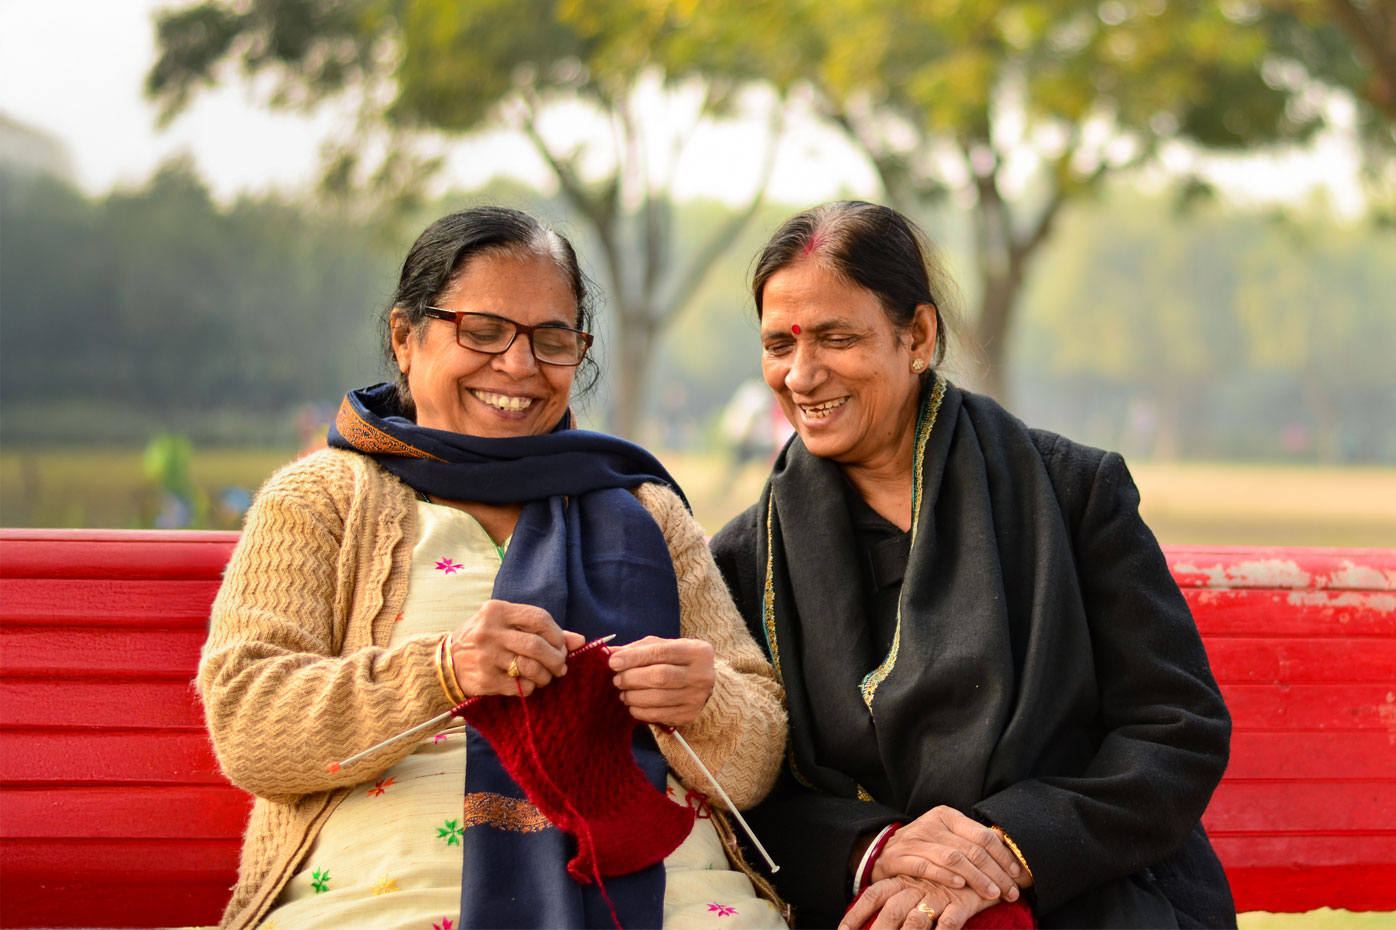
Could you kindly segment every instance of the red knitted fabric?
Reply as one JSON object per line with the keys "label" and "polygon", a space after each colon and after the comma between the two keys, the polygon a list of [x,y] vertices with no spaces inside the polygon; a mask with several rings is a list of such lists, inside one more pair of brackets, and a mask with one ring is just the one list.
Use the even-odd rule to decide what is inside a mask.
{"label": "red knitted fabric", "polygon": [[[1031,908],[1021,900],[1001,903],[974,914],[964,925],[965,930],[1036,930],[1038,925]],[[874,914],[863,926],[863,930],[870,928],[878,915]]]}
{"label": "red knitted fabric", "polygon": [[567,870],[581,884],[589,884],[595,877],[627,874],[661,861],[683,841],[693,826],[695,810],[676,804],[654,788],[636,763],[629,744],[637,724],[613,685],[606,647],[588,645],[569,656],[567,674],[526,697],[491,696],[472,700],[461,710],[465,719],[488,739],[509,774],[548,820],[575,838],[579,847]]}

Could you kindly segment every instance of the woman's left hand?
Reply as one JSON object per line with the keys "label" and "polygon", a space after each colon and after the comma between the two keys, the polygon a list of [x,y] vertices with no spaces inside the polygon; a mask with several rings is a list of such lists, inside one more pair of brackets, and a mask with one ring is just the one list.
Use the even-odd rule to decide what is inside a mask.
{"label": "woman's left hand", "polygon": [[614,682],[634,718],[642,722],[675,727],[692,723],[698,716],[713,690],[715,679],[714,647],[708,641],[693,639],[670,639],[648,636],[634,642],[611,650],[609,665],[615,673]]}
{"label": "woman's left hand", "polygon": [[[861,894],[840,921],[839,930],[859,930],[876,917],[871,926],[872,930],[927,930],[933,926],[936,930],[960,930],[969,919],[981,911],[1002,902],[981,897],[968,887],[948,888],[938,883],[900,875],[875,882]],[[924,905],[928,910],[921,910],[917,905]]]}

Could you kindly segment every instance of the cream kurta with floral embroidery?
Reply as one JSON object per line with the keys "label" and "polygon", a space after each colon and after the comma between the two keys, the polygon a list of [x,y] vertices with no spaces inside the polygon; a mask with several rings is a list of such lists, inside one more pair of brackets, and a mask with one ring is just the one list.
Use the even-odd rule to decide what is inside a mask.
{"label": "cream kurta with floral embroidery", "polygon": [[[325,823],[306,858],[261,926],[287,930],[308,928],[363,928],[367,930],[452,930],[457,923],[461,890],[465,729],[459,721],[424,740],[415,752],[378,777],[355,788]],[[453,630],[490,598],[503,553],[473,517],[455,508],[417,502],[419,537],[413,552],[408,594],[388,646],[417,635]],[[689,837],[666,860],[665,928],[724,927],[784,928],[772,905],[756,896],[747,877],[729,867],[720,840],[709,819],[699,819]],[[688,803],[687,790],[671,775],[669,791],[679,803]]]}

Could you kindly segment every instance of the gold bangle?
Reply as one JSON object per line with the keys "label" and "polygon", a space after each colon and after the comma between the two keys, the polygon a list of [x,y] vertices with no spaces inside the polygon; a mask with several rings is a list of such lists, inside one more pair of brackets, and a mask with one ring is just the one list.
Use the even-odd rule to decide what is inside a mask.
{"label": "gold bangle", "polygon": [[433,663],[439,685],[448,700],[453,706],[457,703],[447,685],[444,662],[444,652],[446,644],[446,638],[442,639],[434,653]]}
{"label": "gold bangle", "polygon": [[467,697],[460,685],[454,666],[453,647],[453,636],[449,633],[444,642],[443,649],[445,658],[446,676],[446,681],[454,703],[458,704],[464,702]]}
{"label": "gold bangle", "polygon": [[[454,680],[454,670],[450,663],[450,636],[448,635],[439,643],[434,658],[434,665],[440,687],[453,707],[465,699],[457,696],[460,690],[458,684]],[[456,684],[455,689],[450,686]]]}
{"label": "gold bangle", "polygon": [[1026,874],[1029,881],[1035,885],[1035,880],[1032,871],[1019,847],[1007,833],[1001,827],[994,825],[990,829],[997,834],[1013,854],[1022,867]]}

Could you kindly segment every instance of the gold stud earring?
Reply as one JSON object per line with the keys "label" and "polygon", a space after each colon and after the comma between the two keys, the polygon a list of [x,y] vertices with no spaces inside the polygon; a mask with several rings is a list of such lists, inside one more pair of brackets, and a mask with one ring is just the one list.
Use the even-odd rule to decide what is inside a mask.
{"label": "gold stud earring", "polygon": [[923,359],[918,358],[913,360],[911,367],[911,372],[918,374],[922,373],[927,366]]}

